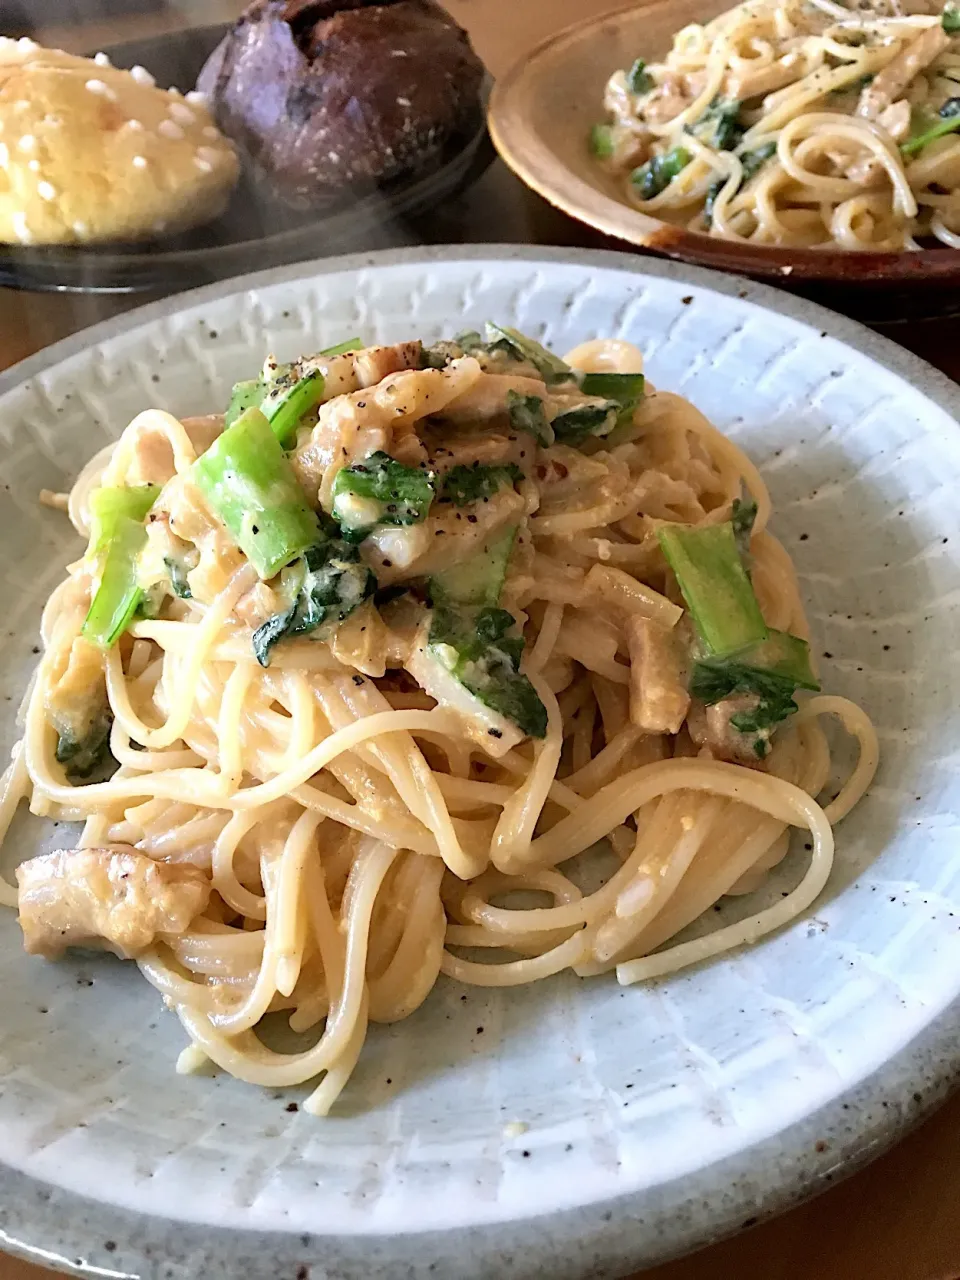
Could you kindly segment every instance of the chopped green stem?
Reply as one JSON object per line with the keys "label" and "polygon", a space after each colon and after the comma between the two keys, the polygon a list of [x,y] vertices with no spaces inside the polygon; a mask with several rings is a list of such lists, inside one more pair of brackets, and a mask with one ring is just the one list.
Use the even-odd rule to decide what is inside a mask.
{"label": "chopped green stem", "polygon": [[480,606],[492,606],[498,604],[518,528],[512,527],[498,535],[478,552],[434,576],[429,582],[429,595],[435,602]]}
{"label": "chopped green stem", "polygon": [[667,525],[658,529],[658,539],[664,555],[674,574],[698,632],[710,656],[725,657],[765,640],[768,634],[756,597],[740,556],[732,522],[694,527]]}
{"label": "chopped green stem", "polygon": [[261,379],[238,382],[233,388],[230,401],[226,411],[224,423],[225,427],[231,426],[248,408],[259,406],[265,395],[267,388]]}
{"label": "chopped green stem", "polygon": [[515,464],[491,465],[476,462],[472,464],[462,464],[454,467],[443,476],[438,499],[460,507],[492,497],[500,488],[514,484],[523,479],[523,472]]}
{"label": "chopped green stem", "polygon": [[578,375],[579,385],[584,394],[600,397],[615,401],[624,408],[633,408],[644,396],[645,378],[642,373],[625,373],[587,372]]}
{"label": "chopped green stem", "polygon": [[631,182],[640,198],[645,201],[651,200],[664,191],[690,163],[692,156],[685,147],[674,147],[667,153],[653,157],[645,164],[631,173]]}
{"label": "chopped green stem", "polygon": [[954,97],[946,101],[940,109],[939,114],[941,118],[937,123],[902,143],[900,148],[903,155],[912,156],[920,152],[937,139],[960,130],[960,97]]}
{"label": "chopped green stem", "polygon": [[332,357],[363,349],[363,343],[361,338],[355,337],[344,341],[328,348],[322,350],[318,354],[325,357]]}
{"label": "chopped green stem", "polygon": [[461,609],[440,605],[433,610],[428,642],[434,656],[464,688],[485,706],[513,723],[524,733],[535,738],[544,738],[547,730],[547,712],[529,679],[518,671],[524,644],[522,636],[509,634],[516,625],[510,612],[497,608]]}
{"label": "chopped green stem", "polygon": [[143,522],[159,493],[158,486],[148,485],[134,488],[110,487],[94,490],[90,501],[92,521],[89,555],[100,561],[99,582],[82,628],[82,634],[87,640],[101,648],[110,648],[128,626],[141,600],[142,592],[137,580],[137,561],[146,541],[146,533]]}
{"label": "chopped green stem", "polygon": [[512,389],[507,391],[506,397],[510,422],[514,429],[530,433],[543,445],[551,445],[554,440],[554,432],[545,414],[542,399],[534,395],[524,396]]}
{"label": "chopped green stem", "polygon": [[557,415],[551,424],[556,440],[562,444],[576,445],[591,437],[601,437],[610,433],[617,424],[622,407],[616,400],[599,400],[574,406]]}
{"label": "chopped green stem", "polygon": [[374,526],[380,524],[399,526],[417,524],[426,518],[435,493],[435,472],[403,465],[382,451],[376,451],[362,461],[340,470],[335,477],[333,488],[333,513],[343,528],[343,535],[353,541],[362,541]]}
{"label": "chopped green stem", "polygon": [[326,382],[320,370],[313,370],[302,378],[284,388],[282,382],[277,389],[263,400],[261,407],[276,437],[284,447],[288,447],[294,442],[297,426],[304,415],[322,401]]}
{"label": "chopped green stem", "polygon": [[536,368],[547,385],[562,381],[569,381],[573,376],[573,372],[566,363],[534,339],[530,338],[513,328],[501,326],[488,322],[486,326],[488,343],[493,346],[503,346],[513,354],[515,358],[531,364]]}
{"label": "chopped green stem", "polygon": [[590,150],[597,158],[608,159],[613,155],[614,149],[613,132],[612,127],[606,124],[596,124],[591,128],[590,139]]}
{"label": "chopped green stem", "polygon": [[211,511],[216,515],[263,579],[269,579],[314,543],[319,529],[316,515],[308,506],[288,460],[266,417],[257,408],[249,409],[193,464],[192,476]]}

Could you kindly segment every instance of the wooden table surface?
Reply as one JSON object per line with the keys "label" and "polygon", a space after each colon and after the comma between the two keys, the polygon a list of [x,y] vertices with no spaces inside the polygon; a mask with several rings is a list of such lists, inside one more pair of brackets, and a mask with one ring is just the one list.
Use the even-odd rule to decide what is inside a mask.
{"label": "wooden table surface", "polygon": [[[787,1214],[694,1255],[645,1272],[643,1280],[703,1280],[732,1277],[742,1280],[955,1280],[960,1274],[960,1095],[891,1152],[848,1181]],[[429,231],[432,240],[525,240],[572,245],[597,241],[526,193],[498,162],[475,193],[450,214],[442,214]],[[494,75],[547,34],[579,18],[620,8],[621,0],[446,0],[448,8],[470,33],[477,50]],[[137,304],[141,299],[19,294],[0,288],[0,369],[78,329]],[[175,26],[226,19],[241,9],[236,0],[177,0],[163,7],[141,0],[132,14],[81,26],[46,27],[36,34],[41,41],[81,51]],[[939,322],[888,329],[889,334],[960,380],[960,321]],[[0,1254],[0,1280],[41,1280],[55,1273]]]}

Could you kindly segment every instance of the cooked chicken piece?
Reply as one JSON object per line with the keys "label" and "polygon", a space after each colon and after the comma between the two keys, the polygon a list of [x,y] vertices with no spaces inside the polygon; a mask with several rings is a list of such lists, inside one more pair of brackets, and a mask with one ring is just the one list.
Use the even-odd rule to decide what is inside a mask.
{"label": "cooked chicken piece", "polygon": [[412,370],[390,374],[374,387],[340,396],[320,406],[316,427],[303,434],[291,458],[298,479],[310,495],[319,493],[322,506],[330,511],[333,480],[340,468],[380,448],[410,466],[426,456],[415,432],[415,424],[426,416],[439,413],[454,399],[464,393],[481,375],[480,365],[471,357],[461,357],[442,369]]}
{"label": "cooked chicken piece", "polygon": [[542,380],[515,374],[499,374],[483,373],[466,391],[448,404],[441,413],[431,411],[446,422],[464,424],[487,421],[507,416],[509,411],[508,394],[512,392],[521,396],[535,396],[545,402],[547,397],[547,389]]}
{"label": "cooked chicken piece", "polygon": [[529,459],[534,451],[534,443],[527,434],[486,431],[482,433],[468,433],[461,435],[440,434],[435,445],[428,435],[423,438],[428,451],[430,467],[441,474],[457,466],[522,464],[525,458]]}
{"label": "cooked chicken piece", "polygon": [[612,152],[607,162],[610,168],[616,171],[640,166],[649,159],[651,146],[655,135],[639,123],[613,126],[611,136]]}
{"label": "cooked chicken piece", "polygon": [[354,368],[359,388],[366,388],[374,386],[390,374],[406,370],[414,370],[419,368],[422,349],[422,344],[419,339],[390,346],[378,346],[366,348],[354,356]]}
{"label": "cooked chicken piece", "polygon": [[884,110],[901,97],[905,90],[913,79],[952,44],[941,23],[927,28],[881,71],[862,91],[856,113],[866,119],[876,120]]}
{"label": "cooked chicken piece", "polygon": [[798,65],[800,61],[798,54],[793,52],[765,66],[728,73],[725,82],[723,97],[745,101],[766,95],[785,87],[799,78],[800,72]]}
{"label": "cooked chicken piece", "polygon": [[361,546],[361,553],[383,586],[415,577],[429,576],[463,560],[479,549],[495,534],[509,525],[519,523],[525,509],[525,499],[513,489],[503,487],[487,501],[475,504],[470,511],[441,503],[423,523],[401,527],[378,526]]}
{"label": "cooked chicken piece", "polygon": [[[198,554],[198,564],[188,573],[188,582],[192,595],[201,603],[210,603],[227,585],[234,574],[244,563],[244,557],[232,541],[219,521],[210,515],[199,490],[186,475],[180,475],[166,485],[148,519],[148,548],[151,572],[156,568],[155,556],[168,538],[176,539],[172,546],[192,545]],[[157,524],[168,526],[155,534],[152,527]]]}
{"label": "cooked chicken piece", "polygon": [[141,586],[146,589],[159,582],[166,581],[170,576],[169,562],[182,566],[185,572],[196,565],[198,556],[192,545],[175,535],[171,530],[169,513],[165,510],[158,510],[148,514],[146,526],[147,543],[138,560],[138,578]]}
{"label": "cooked chicken piece", "polygon": [[175,475],[175,469],[173,451],[166,435],[162,431],[141,429],[137,433],[134,445],[123,478],[114,482],[133,486],[149,484],[163,485]]}
{"label": "cooked chicken piece", "polygon": [[187,417],[180,421],[195,448],[198,456],[206,451],[214,442],[223,431],[224,423],[224,414],[209,414]]}
{"label": "cooked chicken piece", "polygon": [[20,920],[26,951],[54,958],[69,946],[103,947],[126,959],[147,949],[159,934],[182,934],[207,904],[212,887],[203,872],[190,864],[158,862],[126,846],[108,848],[60,850],[25,861],[17,869]]}
{"label": "cooked chicken piece", "polygon": [[878,158],[871,153],[863,152],[854,160],[846,164],[843,175],[853,182],[865,188],[871,188],[881,184],[886,174],[884,167]]}
{"label": "cooked chicken piece", "polygon": [[[296,363],[295,369],[297,376],[301,377],[314,370],[319,370],[324,376],[324,401],[374,385],[390,374],[419,367],[422,345],[418,340],[398,344],[367,347],[333,356],[318,355],[303,358]],[[274,357],[268,357],[267,366],[277,366]]]}
{"label": "cooked chicken piece", "polygon": [[630,661],[630,721],[648,733],[678,733],[691,703],[686,687],[683,656],[675,633],[642,616],[630,616],[626,622]]}
{"label": "cooked chicken piece", "polygon": [[673,119],[688,107],[692,101],[688,95],[688,87],[684,77],[679,72],[667,71],[663,76],[659,85],[643,106],[643,118],[653,123],[661,124]]}
{"label": "cooked chicken piece", "polygon": [[81,636],[77,636],[73,641],[58,670],[51,670],[45,700],[45,709],[49,720],[57,730],[61,737],[77,744],[83,743],[89,736],[92,728],[102,717],[106,701],[104,652]]}
{"label": "cooked chicken piece", "polygon": [[595,564],[586,575],[584,586],[591,592],[600,606],[624,611],[628,615],[637,615],[658,621],[666,628],[677,624],[682,616],[682,609],[664,596],[644,584],[631,574],[619,568]]}
{"label": "cooked chicken piece", "polygon": [[289,606],[289,601],[285,600],[265,582],[258,581],[240,599],[234,607],[234,614],[253,631],[269,619]]}
{"label": "cooked chicken piece", "polygon": [[889,106],[878,115],[876,123],[886,130],[896,142],[901,142],[908,136],[911,126],[911,104],[905,99],[901,99]]}
{"label": "cooked chicken piece", "polygon": [[687,717],[687,728],[694,743],[701,747],[705,746],[718,758],[743,764],[757,766],[761,759],[754,748],[759,737],[769,742],[769,732],[745,734],[735,728],[731,723],[731,716],[755,709],[758,700],[754,695],[743,694],[724,699],[708,707],[694,702]]}
{"label": "cooked chicken piece", "polygon": [[332,633],[329,640],[330,653],[346,667],[352,667],[368,676],[381,677],[385,674],[385,652],[387,644],[386,626],[372,600],[368,600],[355,609]]}

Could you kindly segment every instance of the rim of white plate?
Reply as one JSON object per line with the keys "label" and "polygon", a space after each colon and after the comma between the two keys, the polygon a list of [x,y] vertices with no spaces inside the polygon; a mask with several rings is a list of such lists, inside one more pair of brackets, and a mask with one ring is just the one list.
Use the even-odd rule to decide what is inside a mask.
{"label": "rim of white plate", "polygon": [[[960,1001],[930,1021],[925,1030],[873,1074],[802,1121],[697,1172],[637,1193],[504,1223],[399,1235],[310,1235],[197,1225],[139,1213],[57,1188],[0,1166],[0,1246],[32,1260],[88,1276],[225,1279],[240,1276],[254,1280],[421,1276],[522,1278],[550,1274],[558,1278],[617,1273],[683,1252],[779,1212],[845,1176],[891,1144],[945,1098],[960,1076]],[[455,262],[593,267],[683,282],[697,289],[744,300],[822,331],[890,370],[951,416],[960,416],[960,388],[915,356],[857,323],[765,285],[683,264],[622,253],[501,245],[390,250],[308,262],[239,277],[144,306],[69,337],[0,375],[0,396],[76,354],[123,333],[130,336],[175,313],[263,286],[379,267]]]}

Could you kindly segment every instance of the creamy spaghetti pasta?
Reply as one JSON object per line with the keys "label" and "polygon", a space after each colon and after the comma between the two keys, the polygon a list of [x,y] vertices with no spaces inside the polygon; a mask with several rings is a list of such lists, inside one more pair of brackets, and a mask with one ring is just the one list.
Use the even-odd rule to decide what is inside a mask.
{"label": "creamy spaghetti pasta", "polygon": [[[146,410],[83,471],[69,497],[46,494],[90,541],[42,616],[43,655],[23,706],[23,735],[3,780],[0,835],[23,799],[35,815],[83,822],[77,846],[22,862],[4,898],[18,907],[27,950],[54,956],[70,945],[100,945],[132,959],[178,1015],[190,1039],[180,1069],[212,1062],[243,1080],[272,1087],[314,1082],[307,1108],[325,1114],[352,1072],[370,1023],[402,1020],[419,1007],[442,972],[465,984],[511,987],[570,969],[583,976],[614,971],[624,984],[671,972],[759,938],[806,911],[826,883],[833,857],[833,828],[866,790],[877,763],[877,742],[866,714],[842,698],[820,695],[791,559],[767,528],[771,502],[755,466],[684,399],[644,384],[641,353],[625,341],[588,341],[561,360],[517,331],[491,326],[450,342],[362,348],[357,340],[286,367],[269,358],[259,379],[237,385],[227,415],[184,419]],[[792,828],[809,832],[810,862],[795,888],[736,923],[677,942],[675,937],[725,895],[751,892],[784,856]],[[859,744],[858,763],[828,803],[818,802],[832,769],[822,717],[836,717]],[[270,1047],[269,1026],[279,1018],[304,1039],[297,1049]],[[613,869],[587,883],[601,840]]]}
{"label": "creamy spaghetti pasta", "polygon": [[666,60],[615,72],[608,83],[604,102],[610,121],[593,129],[592,150],[623,179],[628,199],[643,211],[695,231],[760,245],[875,250],[919,249],[923,242],[960,245],[960,9],[928,0],[877,0],[869,4],[832,0],[748,0],[704,25],[691,25],[678,32]]}

